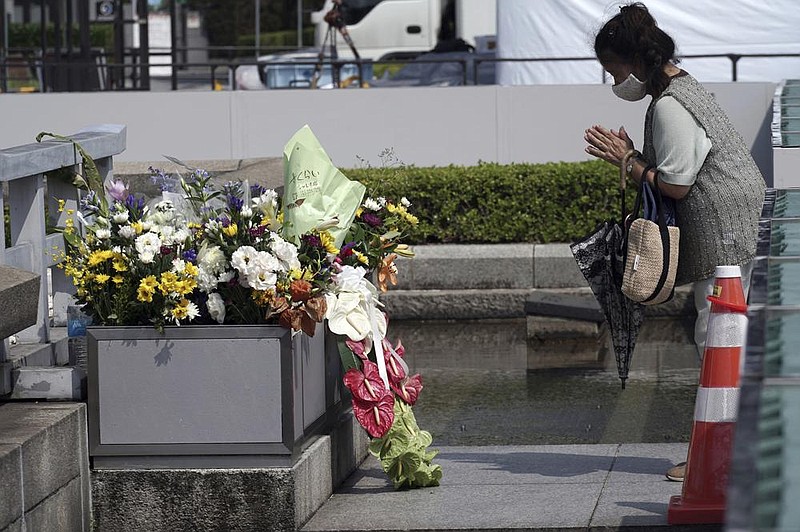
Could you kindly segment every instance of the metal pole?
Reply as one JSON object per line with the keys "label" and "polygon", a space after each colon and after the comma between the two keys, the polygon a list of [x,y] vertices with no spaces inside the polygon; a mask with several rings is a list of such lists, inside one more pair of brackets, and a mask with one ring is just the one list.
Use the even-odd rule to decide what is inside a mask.
{"label": "metal pole", "polygon": [[[7,76],[8,77],[7,65],[8,57],[8,46],[9,42],[8,33],[9,33],[8,28],[10,24],[10,15],[7,15],[6,10],[6,5],[5,0],[1,0],[0,3],[0,35],[2,38],[0,42],[2,45],[2,53],[0,53],[0,93],[6,93],[8,90]],[[0,352],[3,350],[0,347]]]}
{"label": "metal pole", "polygon": [[47,92],[47,83],[46,62],[47,45],[46,20],[46,16],[47,0],[40,0],[40,35],[41,57],[41,83],[40,92]]}
{"label": "metal pole", "polygon": [[176,0],[170,0],[169,9],[170,7],[170,28],[171,32],[170,36],[171,56],[171,90],[178,90],[177,70],[176,68],[177,56],[176,46],[177,44],[177,11]]}
{"label": "metal pole", "polygon": [[297,30],[298,34],[297,39],[297,43],[298,48],[303,48],[303,0],[297,0]]}
{"label": "metal pole", "polygon": [[261,18],[260,14],[261,8],[261,4],[260,0],[255,0],[255,58],[258,59],[260,51],[260,20]]}
{"label": "metal pole", "polygon": [[138,10],[139,26],[140,80],[140,89],[146,90],[150,90],[150,82],[149,65],[150,61],[149,54],[149,35],[148,30],[149,26],[148,19],[148,4],[146,0],[138,0],[137,8]]}

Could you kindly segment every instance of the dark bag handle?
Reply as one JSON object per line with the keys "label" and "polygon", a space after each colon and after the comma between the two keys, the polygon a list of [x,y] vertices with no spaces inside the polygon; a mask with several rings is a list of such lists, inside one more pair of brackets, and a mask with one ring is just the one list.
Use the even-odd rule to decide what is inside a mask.
{"label": "dark bag handle", "polygon": [[[661,291],[667,279],[670,266],[670,253],[671,247],[669,230],[666,221],[666,217],[662,194],[658,185],[659,170],[652,165],[647,165],[643,171],[641,181],[630,217],[623,217],[624,243],[623,255],[624,259],[623,264],[627,264],[628,246],[628,230],[635,219],[640,217],[640,212],[643,208],[643,197],[646,192],[644,187],[649,187],[649,191],[655,198],[657,212],[657,222],[662,244],[662,255],[664,262],[659,280],[653,293],[641,303],[646,303],[654,299]],[[647,181],[646,176],[650,170],[655,170],[653,186]],[[624,205],[623,206],[623,214],[625,214]]]}

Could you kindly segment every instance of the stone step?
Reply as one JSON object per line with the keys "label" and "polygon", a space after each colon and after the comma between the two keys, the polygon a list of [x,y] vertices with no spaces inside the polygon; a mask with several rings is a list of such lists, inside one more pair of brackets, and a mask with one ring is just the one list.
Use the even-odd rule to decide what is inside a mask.
{"label": "stone step", "polygon": [[3,265],[0,265],[0,317],[0,339],[6,338],[36,324],[39,298],[40,279],[39,275],[23,270]]}
{"label": "stone step", "polygon": [[72,403],[0,403],[0,497],[0,530],[7,531],[28,530],[60,532],[88,532],[90,528],[90,488],[85,405]]}
{"label": "stone step", "polygon": [[30,366],[18,368],[12,371],[12,391],[9,399],[82,401],[86,398],[86,374],[82,369],[75,367],[45,367]]}

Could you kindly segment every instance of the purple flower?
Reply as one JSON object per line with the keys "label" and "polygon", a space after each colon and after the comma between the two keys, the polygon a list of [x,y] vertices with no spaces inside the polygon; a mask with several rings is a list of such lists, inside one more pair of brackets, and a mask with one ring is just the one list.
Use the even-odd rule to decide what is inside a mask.
{"label": "purple flower", "polygon": [[382,219],[378,216],[371,213],[362,213],[361,218],[364,222],[373,227],[380,227],[383,223]]}
{"label": "purple flower", "polygon": [[122,180],[116,180],[111,183],[106,185],[106,189],[110,196],[115,200],[120,202],[125,201],[128,195],[127,186]]}
{"label": "purple flower", "polygon": [[321,247],[322,245],[321,241],[318,236],[311,234],[307,234],[302,237],[303,241],[308,245],[312,247]]}
{"label": "purple flower", "polygon": [[196,250],[192,249],[185,250],[182,256],[185,261],[193,263],[196,263],[197,258],[197,254]]}
{"label": "purple flower", "polygon": [[266,190],[266,188],[258,184],[255,184],[250,186],[251,193],[251,197],[257,197],[262,195]]}
{"label": "purple flower", "polygon": [[145,203],[144,197],[137,200],[133,194],[129,194],[124,200],[125,205],[129,211],[139,211],[143,210]]}
{"label": "purple flower", "polygon": [[229,194],[227,198],[230,207],[232,211],[237,212],[241,212],[244,202],[241,198]]}
{"label": "purple flower", "polygon": [[252,237],[257,237],[263,236],[267,229],[267,226],[263,226],[259,225],[260,226],[252,227],[249,231]]}

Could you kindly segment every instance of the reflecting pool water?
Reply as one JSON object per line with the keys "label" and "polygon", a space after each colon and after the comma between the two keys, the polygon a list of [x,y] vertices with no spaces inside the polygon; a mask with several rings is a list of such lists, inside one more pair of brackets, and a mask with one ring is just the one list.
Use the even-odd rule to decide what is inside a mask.
{"label": "reflecting pool water", "polygon": [[389,339],[402,339],[411,371],[422,373],[424,389],[414,410],[420,426],[434,435],[434,445],[503,445],[588,443],[685,442],[689,441],[699,372],[698,356],[691,340],[691,324],[675,320],[653,319],[645,322],[637,344],[626,389],[622,391],[609,338],[604,334],[598,338],[538,340],[528,338],[525,319],[486,321],[398,321],[390,324]]}

